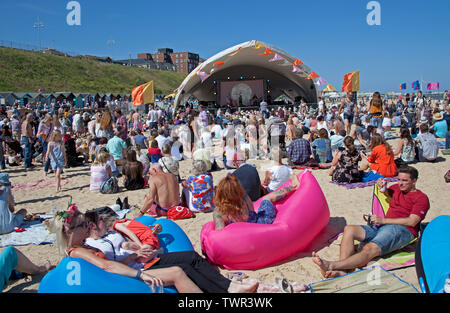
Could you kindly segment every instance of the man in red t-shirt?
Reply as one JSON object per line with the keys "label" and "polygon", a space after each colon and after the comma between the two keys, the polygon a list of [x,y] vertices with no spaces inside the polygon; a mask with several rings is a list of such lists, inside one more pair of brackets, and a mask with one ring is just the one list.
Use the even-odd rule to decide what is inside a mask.
{"label": "man in red t-shirt", "polygon": [[[348,225],[345,227],[340,249],[340,256],[339,261],[327,261],[320,258],[316,252],[312,253],[314,263],[318,265],[322,273],[325,278],[330,278],[346,274],[348,270],[352,270],[356,268],[362,267],[378,256],[382,256],[406,246],[418,235],[420,223],[425,217],[430,207],[430,203],[428,197],[422,192],[415,187],[418,177],[418,170],[410,166],[405,166],[398,169],[398,184],[392,186],[386,190],[392,198],[388,212],[385,219],[372,214],[370,221],[372,225]],[[366,243],[360,252],[356,252],[354,246],[354,239]],[[377,183],[381,186],[381,179]]]}

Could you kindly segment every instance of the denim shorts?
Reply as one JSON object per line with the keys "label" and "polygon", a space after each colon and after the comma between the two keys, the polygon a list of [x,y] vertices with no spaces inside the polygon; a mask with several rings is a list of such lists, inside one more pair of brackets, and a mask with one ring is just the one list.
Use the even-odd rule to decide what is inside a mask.
{"label": "denim shorts", "polygon": [[397,225],[388,224],[379,226],[373,225],[360,225],[365,230],[366,234],[365,239],[362,241],[366,243],[371,242],[376,243],[381,249],[381,256],[386,255],[393,251],[398,250],[408,245],[414,237],[412,233],[408,229],[408,228],[402,225]]}
{"label": "denim shorts", "polygon": [[348,120],[350,122],[348,123],[353,123],[354,116],[352,113],[351,115],[346,113],[344,113],[344,120]]}

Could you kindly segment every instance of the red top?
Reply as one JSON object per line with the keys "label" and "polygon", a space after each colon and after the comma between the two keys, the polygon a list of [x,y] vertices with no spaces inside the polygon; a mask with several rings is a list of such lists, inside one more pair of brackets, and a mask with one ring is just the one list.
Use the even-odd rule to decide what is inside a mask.
{"label": "red top", "polygon": [[368,160],[370,163],[370,170],[374,170],[385,177],[393,177],[397,175],[397,167],[394,160],[394,155],[391,148],[391,152],[389,155],[384,144],[376,146],[372,149],[371,154]]}
{"label": "red top", "polygon": [[162,155],[161,152],[162,151],[158,148],[149,148],[148,151],[149,154],[154,155]]}
{"label": "red top", "polygon": [[[388,188],[389,193],[392,197],[388,211],[385,218],[401,218],[408,217],[412,214],[419,216],[423,220],[428,211],[430,207],[429,199],[426,194],[418,190],[411,192],[405,193],[401,191],[398,184],[395,184]],[[414,227],[407,227],[416,238],[419,232],[420,222]]]}

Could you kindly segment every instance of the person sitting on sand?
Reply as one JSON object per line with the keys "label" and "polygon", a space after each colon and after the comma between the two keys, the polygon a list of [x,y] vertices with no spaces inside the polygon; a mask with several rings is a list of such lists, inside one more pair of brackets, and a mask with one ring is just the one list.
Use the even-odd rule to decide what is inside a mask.
{"label": "person sitting on sand", "polygon": [[145,184],[143,173],[144,167],[142,163],[138,161],[136,155],[136,151],[132,149],[127,149],[126,154],[126,161],[123,166],[122,171],[124,182],[124,187],[128,190],[135,190],[142,189]]}
{"label": "person sitting on sand", "polygon": [[0,292],[6,287],[9,279],[11,275],[14,270],[24,273],[32,275],[38,275],[46,273],[54,267],[48,260],[42,265],[36,265],[27,257],[21,252],[17,249],[11,246],[7,246],[0,254]]}
{"label": "person sitting on sand", "polygon": [[[325,278],[337,277],[345,274],[352,269],[363,267],[376,257],[383,256],[408,245],[418,234],[420,226],[420,222],[424,219],[430,207],[428,196],[421,191],[416,189],[416,185],[418,177],[418,171],[414,167],[408,166],[404,166],[399,169],[398,180],[398,184],[393,185],[385,191],[392,197],[386,217],[382,218],[375,215],[370,215],[370,225],[349,225],[345,226],[344,233],[341,243],[339,261],[330,261],[322,259],[316,252],[312,253],[314,263],[319,266],[322,274]],[[356,252],[354,244],[354,240],[366,243],[360,252]],[[383,179],[378,179],[377,184],[381,187],[383,183]]]}
{"label": "person sitting on sand", "polygon": [[282,163],[283,150],[279,148],[274,148],[272,151],[272,155],[274,164],[267,170],[265,174],[265,178],[262,184],[265,189],[269,193],[275,190],[280,187],[289,180],[293,172],[291,168],[287,165]]}
{"label": "person sitting on sand", "polygon": [[368,157],[364,154],[361,155],[369,162],[360,167],[363,172],[370,167],[370,169],[385,177],[393,177],[397,175],[397,168],[396,164],[394,160],[394,153],[390,144],[385,141],[383,137],[379,134],[374,134],[370,143],[371,155]]}
{"label": "person sitting on sand", "polygon": [[149,172],[150,176],[148,184],[149,184],[149,193],[144,198],[144,203],[140,211],[142,215],[148,213],[151,215],[166,216],[169,209],[176,206],[179,206],[181,202],[179,186],[178,180],[176,176],[170,173],[165,173],[162,169],[160,163],[152,163],[151,168]]}
{"label": "person sitting on sand", "polygon": [[91,223],[88,223],[86,216],[77,209],[75,205],[71,205],[67,211],[58,212],[54,218],[45,222],[48,230],[57,234],[57,243],[61,250],[64,251],[65,255],[74,258],[81,258],[90,263],[111,273],[139,279],[152,286],[174,286],[179,293],[197,293],[206,292],[229,293],[255,292],[259,284],[241,284],[233,282],[223,276],[203,258],[193,251],[170,253],[160,255],[158,260],[151,268],[144,271],[140,269],[136,269],[119,262],[107,259],[104,253],[98,249],[89,246],[85,244],[85,240],[89,237]]}
{"label": "person sitting on sand", "polygon": [[216,230],[222,229],[227,225],[236,222],[245,222],[265,224],[271,224],[275,219],[277,212],[273,203],[274,203],[284,198],[299,187],[299,182],[297,176],[293,173],[291,185],[266,195],[263,197],[257,214],[254,209],[253,203],[240,184],[238,179],[233,175],[228,175],[223,179],[219,183],[215,190],[213,218]]}
{"label": "person sitting on sand", "polygon": [[183,200],[183,205],[194,212],[209,212],[213,210],[214,187],[212,174],[207,172],[207,164],[202,160],[195,160],[192,165],[192,175],[187,178],[182,184],[183,188],[182,194]]}

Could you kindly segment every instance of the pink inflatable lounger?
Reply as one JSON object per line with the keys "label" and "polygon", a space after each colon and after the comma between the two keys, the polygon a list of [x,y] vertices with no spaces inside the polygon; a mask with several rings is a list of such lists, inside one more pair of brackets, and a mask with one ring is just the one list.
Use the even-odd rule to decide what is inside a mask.
{"label": "pink inflatable lounger", "polygon": [[[323,229],[329,222],[330,213],[326,199],[317,181],[309,170],[305,170],[298,175],[300,187],[288,197],[276,203],[277,216],[273,224],[239,223],[233,223],[220,230],[215,231],[214,222],[209,222],[203,226],[201,233],[201,248],[203,252],[212,263],[220,265],[229,270],[248,270],[260,268],[282,260],[305,249]],[[254,203],[254,208],[259,208],[261,198]],[[290,185],[290,180],[280,188]]]}

